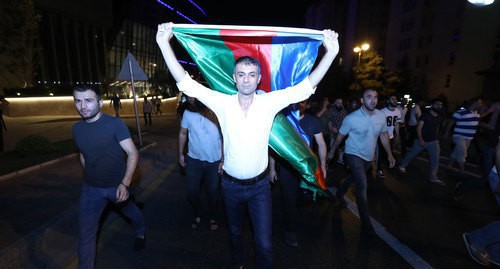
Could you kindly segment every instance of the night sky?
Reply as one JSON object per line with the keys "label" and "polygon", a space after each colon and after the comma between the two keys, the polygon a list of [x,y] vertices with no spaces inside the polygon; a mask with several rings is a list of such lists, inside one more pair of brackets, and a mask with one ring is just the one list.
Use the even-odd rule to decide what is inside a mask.
{"label": "night sky", "polygon": [[299,0],[292,1],[276,0],[230,1],[225,0],[219,1],[212,1],[218,4],[206,7],[208,14],[217,18],[217,24],[236,25],[249,25],[272,26],[295,27],[304,27],[304,19],[307,3],[311,3],[313,1]]}

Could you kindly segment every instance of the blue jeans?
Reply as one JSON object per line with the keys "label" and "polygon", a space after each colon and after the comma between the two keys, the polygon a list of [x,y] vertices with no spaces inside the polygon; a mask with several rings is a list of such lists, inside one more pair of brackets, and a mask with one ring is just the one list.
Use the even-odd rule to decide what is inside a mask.
{"label": "blue jeans", "polygon": [[244,222],[244,213],[247,206],[254,231],[254,239],[256,246],[256,268],[261,269],[268,268],[272,268],[272,258],[273,254],[272,245],[272,205],[271,188],[268,176],[260,181],[252,185],[241,185],[225,179],[226,176],[223,174],[221,184],[230,236],[231,252],[232,262],[236,265],[244,265],[245,257],[244,248],[242,242],[242,230]]}
{"label": "blue jeans", "polygon": [[425,149],[428,152],[430,165],[430,169],[429,180],[434,180],[438,179],[437,175],[439,166],[440,146],[438,140],[427,142],[425,142],[424,146],[420,146],[418,139],[415,139],[413,146],[403,160],[401,161],[400,166],[404,168],[408,165],[411,160],[415,157],[422,151]]}
{"label": "blue jeans", "polygon": [[99,228],[99,221],[103,211],[109,202],[114,203],[126,217],[130,219],[134,228],[136,237],[144,236],[145,232],[145,225],[143,215],[137,206],[129,199],[123,203],[116,204],[116,187],[102,188],[92,187],[84,183],[81,193],[79,205],[79,243],[78,250],[79,260],[78,269],[91,269],[95,267],[96,248],[97,232]]}
{"label": "blue jeans", "polygon": [[186,166],[187,185],[188,193],[188,198],[194,210],[194,217],[200,217],[202,212],[201,189],[202,180],[204,182],[208,198],[208,216],[210,220],[216,220],[216,208],[219,190],[220,176],[218,173],[219,161],[212,163],[192,158],[187,155]]}
{"label": "blue jeans", "polygon": [[489,255],[490,259],[495,261],[500,262],[500,221],[493,221],[485,226],[470,232],[469,236],[469,240],[471,245],[479,250],[486,250]]}
{"label": "blue jeans", "polygon": [[371,166],[371,161],[367,161],[355,155],[349,154],[345,154],[344,158],[345,158],[346,163],[350,168],[350,174],[340,185],[336,193],[337,197],[342,198],[348,190],[353,182],[355,185],[355,192],[356,202],[361,223],[363,228],[373,229],[368,211],[367,198],[367,178],[366,174],[368,170]]}

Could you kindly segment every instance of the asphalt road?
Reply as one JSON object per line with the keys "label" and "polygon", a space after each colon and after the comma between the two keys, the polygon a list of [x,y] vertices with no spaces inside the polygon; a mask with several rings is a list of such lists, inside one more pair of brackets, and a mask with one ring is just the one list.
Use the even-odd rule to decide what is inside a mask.
{"label": "asphalt road", "polygon": [[[289,248],[284,244],[280,210],[279,187],[273,186],[275,268],[481,268],[468,255],[460,235],[499,218],[498,209],[488,189],[468,193],[458,202],[453,199],[453,187],[460,178],[455,172],[440,169],[439,177],[448,184],[442,187],[425,181],[428,167],[424,154],[407,167],[408,173],[403,175],[392,169],[388,169],[384,180],[369,178],[368,200],[377,235],[369,236],[361,234],[352,192],[348,193],[348,209],[341,209],[323,198],[317,201],[307,200],[300,206],[299,215],[298,248]],[[190,228],[191,212],[186,197],[184,179],[177,164],[177,143],[178,121],[174,115],[154,116],[152,128],[143,128],[141,157],[135,180],[135,199],[142,204],[148,227],[146,249],[138,253],[132,252],[133,236],[129,223],[112,212],[106,215],[99,240],[97,268],[224,268],[229,262],[229,247],[222,209],[219,229],[214,232],[205,227],[195,231]],[[81,169],[76,158],[69,158],[5,180],[0,180],[0,264],[6,268],[76,268],[76,204],[81,183]],[[8,118],[6,123],[17,128],[18,136],[32,132],[41,133],[55,139],[68,139],[68,131],[76,118],[37,117],[33,118]],[[330,185],[334,185],[346,175],[346,169],[336,164],[329,176]],[[252,269],[253,248],[249,222],[245,228],[246,247],[249,253],[248,262]],[[135,117],[124,117],[126,124],[135,125]],[[468,172],[477,173],[477,168],[469,165]]]}

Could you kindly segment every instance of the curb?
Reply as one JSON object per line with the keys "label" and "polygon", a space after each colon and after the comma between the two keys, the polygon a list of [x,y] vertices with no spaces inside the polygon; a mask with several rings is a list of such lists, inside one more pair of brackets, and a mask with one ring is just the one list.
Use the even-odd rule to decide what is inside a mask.
{"label": "curb", "polygon": [[[17,176],[21,176],[22,175],[33,171],[40,168],[57,163],[61,161],[66,160],[72,158],[76,158],[78,157],[78,153],[73,153],[68,155],[52,160],[39,164],[26,168],[13,172],[0,176],[0,182],[10,179]],[[157,143],[158,142],[153,142],[143,146],[138,150],[141,151],[145,150],[148,148],[156,145]]]}
{"label": "curb", "polygon": [[73,153],[56,159],[39,164],[26,168],[13,172],[0,176],[0,182],[11,178],[25,174],[40,168],[57,163],[64,160],[77,157],[79,153]]}

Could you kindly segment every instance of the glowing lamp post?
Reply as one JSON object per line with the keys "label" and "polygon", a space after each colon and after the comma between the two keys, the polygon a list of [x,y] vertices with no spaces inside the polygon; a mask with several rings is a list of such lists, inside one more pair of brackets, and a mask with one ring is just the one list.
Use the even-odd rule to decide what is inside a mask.
{"label": "glowing lamp post", "polygon": [[484,6],[492,4],[495,1],[493,0],[468,0],[468,2],[474,5],[479,6]]}
{"label": "glowing lamp post", "polygon": [[360,46],[356,46],[353,50],[354,52],[358,54],[358,56],[357,69],[359,70],[360,61],[362,52],[365,51],[367,51],[370,47],[370,45],[366,43],[365,43]]}

